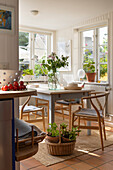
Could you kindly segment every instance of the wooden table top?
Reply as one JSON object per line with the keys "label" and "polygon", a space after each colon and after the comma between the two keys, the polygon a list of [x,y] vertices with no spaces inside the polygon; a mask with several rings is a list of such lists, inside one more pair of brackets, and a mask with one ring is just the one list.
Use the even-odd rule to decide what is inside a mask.
{"label": "wooden table top", "polygon": [[37,93],[46,94],[50,95],[57,94],[62,94],[75,93],[88,92],[94,91],[92,90],[85,89],[79,90],[66,90],[62,89],[58,90],[50,90],[47,88],[35,88],[37,91]]}
{"label": "wooden table top", "polygon": [[0,90],[0,99],[6,99],[11,98],[22,97],[34,95],[37,95],[37,91],[34,89],[26,89],[28,90],[16,91],[4,91]]}

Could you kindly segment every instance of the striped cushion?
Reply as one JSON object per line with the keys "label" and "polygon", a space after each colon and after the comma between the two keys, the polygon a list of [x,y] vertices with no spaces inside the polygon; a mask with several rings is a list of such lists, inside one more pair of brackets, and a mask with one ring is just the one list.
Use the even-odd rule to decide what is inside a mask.
{"label": "striped cushion", "polygon": [[[78,112],[75,114],[78,115],[83,116],[81,115],[88,116],[92,116],[97,117],[97,112],[93,109],[84,109],[86,108],[82,109]],[[102,112],[102,110],[99,110],[100,116],[103,117]]]}

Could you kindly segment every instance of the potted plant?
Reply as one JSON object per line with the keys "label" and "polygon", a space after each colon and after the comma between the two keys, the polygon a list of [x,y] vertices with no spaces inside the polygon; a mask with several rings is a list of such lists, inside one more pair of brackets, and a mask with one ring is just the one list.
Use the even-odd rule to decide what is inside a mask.
{"label": "potted plant", "polygon": [[92,52],[92,50],[87,48],[85,50],[84,59],[83,64],[84,62],[83,68],[86,73],[87,80],[90,82],[94,82],[95,80],[95,74],[96,76],[95,69],[95,63],[93,59]]}
{"label": "potted plant", "polygon": [[[46,140],[47,139],[46,141],[48,153],[52,155],[69,155],[73,153],[75,145],[76,140],[76,136],[78,135],[79,130],[76,129],[78,128],[72,128],[72,130],[68,130],[67,127],[67,125],[63,123],[59,125],[61,126],[60,127],[58,131],[58,125],[57,127],[56,123],[52,123],[54,124],[49,124],[52,126],[47,130],[48,132]],[[52,138],[52,134],[54,139],[57,137],[58,138],[57,142],[55,142],[51,140],[48,139],[48,135],[51,139]]]}
{"label": "potted plant", "polygon": [[84,63],[83,69],[85,70],[87,79],[89,82],[94,82],[95,80],[95,74],[96,76],[95,69],[95,65],[94,67],[95,62],[90,59],[89,59],[85,65]]}
{"label": "potted plant", "polygon": [[32,76],[33,74],[34,76],[33,71],[32,69],[24,69],[22,75],[24,80],[31,80]]}
{"label": "potted plant", "polygon": [[76,128],[72,127],[72,130],[68,130],[67,127],[68,125],[64,124],[66,123],[61,123],[63,124],[60,124],[61,134],[62,143],[64,143],[76,141],[76,136],[79,134],[77,133],[81,131],[79,130],[78,130],[77,126]]}
{"label": "potted plant", "polygon": [[47,62],[44,58],[42,61],[42,65],[45,69],[46,67],[48,71],[48,83],[49,89],[54,89],[52,90],[57,89],[58,89],[59,82],[58,77],[58,69],[62,67],[68,66],[68,61],[67,61],[69,57],[68,56],[64,57],[63,54],[60,59],[56,54],[57,53],[52,52],[52,54],[50,54],[47,58]]}
{"label": "potted plant", "polygon": [[59,132],[58,127],[55,122],[53,124],[49,124],[51,127],[50,126],[47,130],[48,133],[46,139],[50,142],[54,143],[58,143],[59,141]]}

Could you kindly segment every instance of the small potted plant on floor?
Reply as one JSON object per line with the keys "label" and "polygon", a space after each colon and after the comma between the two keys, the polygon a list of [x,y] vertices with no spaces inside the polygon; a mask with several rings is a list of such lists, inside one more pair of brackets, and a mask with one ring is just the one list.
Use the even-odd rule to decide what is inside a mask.
{"label": "small potted plant on floor", "polygon": [[[69,155],[73,153],[75,145],[76,140],[76,136],[78,135],[79,130],[76,129],[78,128],[72,128],[72,130],[68,130],[67,127],[67,125],[63,123],[62,124],[61,123],[58,131],[58,125],[57,127],[56,123],[52,123],[50,128],[48,128],[48,132],[46,140],[47,148],[49,154],[52,155]],[[52,139],[51,142],[48,138],[49,135],[50,139],[52,137],[52,133],[54,138],[58,137],[58,138],[57,142],[52,141]]]}
{"label": "small potted plant on floor", "polygon": [[61,135],[62,143],[64,143],[76,141],[76,136],[79,134],[77,133],[81,131],[79,130],[78,130],[77,126],[76,128],[72,127],[72,130],[68,130],[67,127],[68,125],[64,124],[66,123],[61,123],[63,124],[60,124]]}
{"label": "small potted plant on floor", "polygon": [[58,125],[57,127],[56,123],[52,123],[54,124],[48,124],[52,127],[49,127],[47,130],[48,133],[46,139],[50,142],[54,143],[58,143],[59,141],[59,134]]}

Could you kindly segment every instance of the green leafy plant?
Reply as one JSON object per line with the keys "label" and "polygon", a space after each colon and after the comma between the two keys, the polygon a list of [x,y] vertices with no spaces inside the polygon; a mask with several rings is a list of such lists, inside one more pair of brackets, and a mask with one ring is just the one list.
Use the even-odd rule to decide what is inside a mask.
{"label": "green leafy plant", "polygon": [[52,123],[48,125],[52,126],[47,129],[48,135],[49,136],[55,137],[59,136],[59,132],[57,124],[54,122],[52,125]]}
{"label": "green leafy plant", "polygon": [[42,60],[42,66],[46,67],[48,71],[51,71],[51,69],[54,75],[57,71],[57,69],[61,68],[62,67],[68,66],[68,64],[69,64],[67,60],[68,59],[68,55],[67,57],[65,57],[62,55],[60,59],[56,54],[56,53],[53,52],[52,54],[47,57],[47,63],[45,59]]}
{"label": "green leafy plant", "polygon": [[69,126],[64,123],[62,123],[61,125],[60,123],[61,135],[61,136],[67,138],[71,141],[77,140],[76,139],[77,134],[78,136],[78,132],[80,132],[80,130],[78,130],[78,127],[74,128],[73,126],[72,129],[73,130],[69,130],[68,131],[67,126]]}
{"label": "green leafy plant", "polygon": [[95,65],[94,67],[95,62],[90,59],[89,59],[86,64],[83,65],[83,69],[86,71],[84,72],[93,73],[95,72]]}
{"label": "green leafy plant", "polygon": [[67,64],[69,64],[67,60],[68,60],[68,56],[64,57],[63,54],[60,59],[56,54],[57,53],[52,52],[54,53],[50,54],[47,58],[47,62],[44,58],[42,61],[42,67],[46,68],[48,72],[48,81],[49,83],[52,82],[50,83],[55,84],[55,89],[57,88],[57,84],[58,80],[57,73],[58,69],[62,68],[60,67],[65,67],[69,65]]}
{"label": "green leafy plant", "polygon": [[35,75],[37,76],[41,76],[39,75],[44,76],[48,74],[48,71],[46,67],[45,67],[41,64],[43,59],[44,61],[46,57],[45,56],[43,57],[40,59],[39,59],[37,64],[35,64]]}
{"label": "green leafy plant", "polygon": [[33,72],[33,70],[31,69],[24,69],[23,72],[22,76],[23,74],[23,76],[28,75],[34,75]]}

